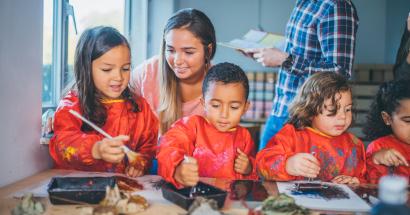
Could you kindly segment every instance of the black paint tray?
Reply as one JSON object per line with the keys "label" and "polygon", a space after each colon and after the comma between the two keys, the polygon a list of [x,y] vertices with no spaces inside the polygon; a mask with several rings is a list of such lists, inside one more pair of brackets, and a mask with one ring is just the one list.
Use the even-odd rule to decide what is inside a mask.
{"label": "black paint tray", "polygon": [[196,191],[190,198],[191,187],[180,189],[175,188],[171,183],[165,183],[162,187],[162,193],[164,198],[187,210],[188,210],[191,205],[195,199],[195,197],[199,196],[203,197],[207,199],[212,199],[216,201],[219,208],[222,208],[224,204],[226,196],[227,196],[227,192],[211,185],[202,182],[198,182],[196,186]]}
{"label": "black paint tray", "polygon": [[78,204],[82,203],[97,204],[105,197],[106,189],[107,186],[114,187],[116,183],[115,177],[53,177],[48,185],[48,191],[50,202],[53,204]]}

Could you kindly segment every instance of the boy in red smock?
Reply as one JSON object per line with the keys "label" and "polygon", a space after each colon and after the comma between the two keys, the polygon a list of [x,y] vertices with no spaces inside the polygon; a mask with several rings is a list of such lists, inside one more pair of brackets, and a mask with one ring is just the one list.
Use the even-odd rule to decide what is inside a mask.
{"label": "boy in red smock", "polygon": [[205,77],[202,90],[205,109],[205,117],[194,115],[196,116],[185,117],[179,120],[161,137],[160,142],[159,151],[157,155],[158,163],[158,173],[166,180],[179,187],[196,185],[200,177],[209,177],[235,179],[256,178],[254,170],[254,144],[247,129],[239,126],[241,116],[245,113],[248,108],[249,104],[247,100],[249,90],[249,86],[247,76],[240,67],[229,63],[221,63],[212,67]]}
{"label": "boy in red smock", "polygon": [[309,178],[335,182],[335,183],[354,184],[365,182],[364,176],[366,171],[364,145],[358,138],[347,132],[352,120],[352,102],[351,89],[344,77],[336,73],[328,72],[321,72],[310,77],[300,90],[298,95],[290,110],[290,120],[269,142],[265,149],[259,152],[256,159],[257,168],[261,176],[268,180],[288,181],[293,180],[301,180]]}

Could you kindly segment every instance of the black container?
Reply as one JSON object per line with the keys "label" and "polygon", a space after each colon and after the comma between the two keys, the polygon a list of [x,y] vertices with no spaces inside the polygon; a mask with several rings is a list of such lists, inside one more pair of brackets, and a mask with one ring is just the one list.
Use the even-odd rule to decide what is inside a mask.
{"label": "black container", "polygon": [[191,205],[195,199],[195,197],[199,196],[203,197],[207,199],[212,199],[217,202],[218,208],[222,208],[224,204],[227,194],[227,192],[211,185],[202,182],[198,182],[196,186],[196,192],[190,198],[191,187],[180,189],[175,188],[172,184],[168,183],[164,184],[161,189],[162,189],[162,193],[164,198],[187,210],[188,210]]}
{"label": "black container", "polygon": [[106,186],[114,187],[116,183],[115,177],[53,177],[48,185],[48,191],[50,202],[53,204],[77,204],[81,203],[98,204],[105,197],[106,191]]}

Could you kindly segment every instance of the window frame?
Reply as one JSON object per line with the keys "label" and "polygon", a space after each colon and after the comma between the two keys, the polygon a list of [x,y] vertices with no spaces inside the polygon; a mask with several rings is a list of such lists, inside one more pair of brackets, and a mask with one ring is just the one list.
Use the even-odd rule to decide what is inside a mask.
{"label": "window frame", "polygon": [[58,102],[61,96],[63,83],[63,75],[66,70],[67,54],[63,53],[67,50],[67,44],[66,40],[68,33],[68,20],[66,10],[67,4],[69,3],[68,0],[53,0],[53,10],[52,47],[52,57],[51,66],[53,75],[52,76],[52,88],[51,86],[52,96],[51,101],[43,102],[42,103],[43,112],[48,109],[54,109],[58,104]]}
{"label": "window frame", "polygon": [[[42,107],[43,113],[47,110],[56,108],[64,90],[65,86],[64,86],[66,74],[68,71],[68,43],[69,19],[68,8],[70,4],[70,0],[53,0],[52,50],[52,62],[51,60],[52,76],[51,85],[52,97],[50,101],[42,102]],[[128,0],[124,0],[124,34],[129,41],[132,48],[132,62],[141,62],[147,58],[148,48],[148,6],[149,0],[142,0],[136,1]],[[137,55],[136,50],[139,50]]]}

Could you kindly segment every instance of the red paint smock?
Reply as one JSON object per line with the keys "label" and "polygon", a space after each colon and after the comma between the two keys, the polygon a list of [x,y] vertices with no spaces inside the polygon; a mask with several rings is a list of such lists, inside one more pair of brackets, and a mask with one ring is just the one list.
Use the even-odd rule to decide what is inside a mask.
{"label": "red paint smock", "polygon": [[[372,156],[377,152],[382,149],[394,149],[403,155],[410,164],[410,145],[400,141],[392,135],[387,136],[381,137],[375,140],[368,145],[366,153],[367,159],[367,178],[370,183],[376,184],[382,176],[389,174],[388,167],[383,165],[378,165],[373,162]],[[402,165],[394,168],[394,174],[401,175],[406,177],[410,180],[410,167],[402,166]]]}
{"label": "red paint smock", "polygon": [[[158,174],[179,188],[183,187],[175,181],[174,177],[175,169],[183,160],[185,155],[194,157],[198,163],[200,177],[224,178],[231,179],[256,179],[254,164],[254,144],[249,131],[245,128],[238,125],[233,131],[223,132],[219,131],[202,116],[195,115],[193,116],[185,117],[175,122],[171,128],[160,138],[159,150],[157,155],[158,163]],[[234,162],[238,154],[237,147],[246,154],[252,166],[252,172],[248,175],[243,175],[234,171]]]}
{"label": "red paint smock", "polygon": [[292,124],[286,124],[268,143],[266,147],[257,154],[256,160],[257,170],[260,176],[268,180],[286,181],[293,180],[302,180],[306,178],[289,175],[286,170],[286,162],[288,158],[298,153],[310,153],[315,152],[314,155],[320,163],[320,172],[317,178],[323,181],[330,181],[335,177],[339,175],[344,175],[357,177],[361,183],[365,182],[365,174],[366,170],[364,145],[358,138],[347,132],[335,137],[328,136],[312,128],[308,128],[297,130]]}
{"label": "red paint smock", "polygon": [[[83,122],[68,111],[73,110],[81,114],[79,100],[75,92],[71,91],[61,100],[59,105],[55,114],[54,127],[54,135],[50,141],[49,148],[50,153],[55,163],[56,168],[81,170],[86,171],[93,171],[123,173],[128,163],[125,158],[121,163],[114,164],[101,160],[94,159],[92,156],[92,146],[105,137],[95,130],[84,132],[81,129]],[[132,112],[132,105],[124,100],[108,100],[103,103],[107,110],[107,118],[105,123],[101,128],[113,137],[120,135],[126,135],[130,136],[130,140],[125,144],[132,150],[142,154],[147,164],[144,171],[148,170],[152,160],[155,155],[158,135],[158,120],[152,112],[149,105],[142,97],[137,97],[136,102],[142,112]]]}

